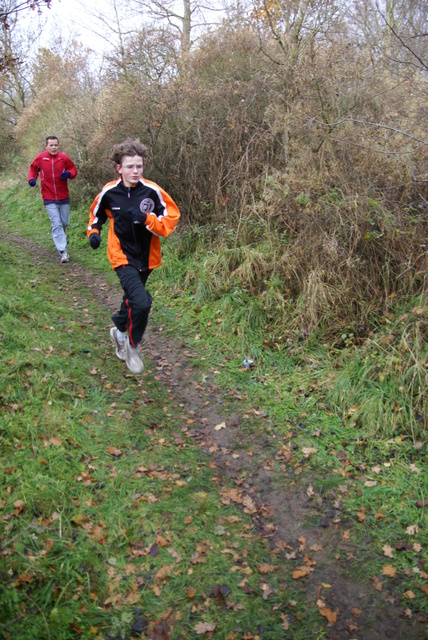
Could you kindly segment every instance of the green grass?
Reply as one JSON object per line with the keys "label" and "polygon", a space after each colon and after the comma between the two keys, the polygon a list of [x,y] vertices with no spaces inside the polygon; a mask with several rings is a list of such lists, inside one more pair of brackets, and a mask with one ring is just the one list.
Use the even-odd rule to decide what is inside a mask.
{"label": "green grass", "polygon": [[[111,347],[98,333],[105,334],[105,315],[81,289],[78,293],[86,311],[68,304],[75,290],[61,274],[61,266],[34,265],[2,242],[1,308],[2,372],[0,379],[1,411],[1,512],[3,576],[0,627],[6,638],[19,632],[19,638],[71,638],[82,631],[83,637],[98,637],[108,629],[127,638],[132,625],[138,624],[138,606],[149,626],[165,617],[177,637],[192,637],[194,627],[201,622],[216,623],[221,638],[237,626],[249,631],[261,624],[270,629],[272,638],[281,627],[281,618],[273,603],[283,603],[285,584],[278,573],[269,580],[277,591],[269,607],[254,607],[255,597],[239,587],[247,566],[251,572],[247,583],[259,591],[260,576],[255,566],[272,553],[266,541],[260,539],[248,515],[221,502],[214,472],[198,447],[186,442],[174,444],[188,415],[173,403],[150,371],[137,378],[124,374],[122,365],[111,356]],[[227,615],[209,594],[218,585],[227,584],[227,601],[237,608]],[[109,446],[121,451],[114,457]],[[58,290],[58,277],[62,282],[62,295]]]}
{"label": "green grass", "polygon": [[[283,616],[289,617],[293,640],[326,638],[329,630],[314,604],[290,579],[291,565],[260,535],[249,515],[221,499],[222,484],[206,455],[192,441],[183,428],[190,416],[157,378],[153,365],[140,377],[129,376],[114,356],[108,340],[108,315],[84,284],[64,275],[64,266],[42,259],[34,259],[0,237],[2,268],[0,275],[0,466],[0,524],[4,587],[0,589],[0,632],[7,638],[59,638],[132,638],[131,627],[146,624],[149,631],[163,620],[175,638],[194,638],[199,623],[217,623],[215,638],[243,638],[247,632],[268,640],[284,637]],[[391,313],[373,322],[373,333],[361,348],[345,337],[341,344],[328,344],[322,335],[305,340],[294,326],[284,329],[285,320],[269,316],[262,299],[234,288],[223,292],[211,282],[198,250],[198,238],[189,234],[171,236],[164,245],[164,266],[150,277],[154,296],[153,323],[163,328],[165,339],[178,339],[193,352],[192,365],[202,382],[209,377],[224,394],[225,408],[239,405],[248,441],[238,445],[248,449],[267,439],[277,480],[306,488],[311,485],[321,514],[340,502],[337,518],[358,550],[358,562],[348,562],[351,580],[363,580],[382,575],[382,566],[392,564],[398,572],[395,578],[383,578],[387,586],[396,590],[401,605],[417,615],[426,610],[426,511],[415,504],[428,497],[426,466],[426,310],[424,300],[401,301]],[[0,189],[2,231],[26,237],[54,254],[47,217],[36,195],[11,184]],[[97,253],[89,248],[86,237],[87,208],[72,209],[70,255],[94,274],[93,287],[98,286],[97,278],[118,286],[105,257],[105,243]],[[227,610],[221,597],[212,595],[213,588],[227,584]],[[256,568],[265,562],[281,568],[265,577]],[[276,591],[265,601],[261,595],[261,583],[267,583]],[[247,370],[241,365],[245,357],[253,357],[256,367]],[[384,545],[399,546],[391,558],[384,556]],[[107,447],[120,449],[120,455],[112,456]],[[283,447],[290,447],[291,459],[287,459]]]}

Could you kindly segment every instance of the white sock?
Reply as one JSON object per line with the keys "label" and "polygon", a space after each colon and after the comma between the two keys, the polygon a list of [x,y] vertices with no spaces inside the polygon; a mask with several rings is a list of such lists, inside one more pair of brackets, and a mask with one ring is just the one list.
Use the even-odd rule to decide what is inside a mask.
{"label": "white sock", "polygon": [[123,342],[126,340],[126,333],[121,331],[117,329],[117,334],[116,332],[117,340],[122,343]]}

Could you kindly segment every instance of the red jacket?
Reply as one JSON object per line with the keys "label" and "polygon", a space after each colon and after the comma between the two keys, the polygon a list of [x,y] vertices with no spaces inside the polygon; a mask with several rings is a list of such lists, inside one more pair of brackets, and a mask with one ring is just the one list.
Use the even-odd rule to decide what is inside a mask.
{"label": "red jacket", "polygon": [[44,151],[37,155],[31,164],[27,180],[36,179],[40,172],[41,184],[41,192],[43,200],[49,200],[53,201],[69,199],[69,192],[67,184],[67,179],[61,179],[60,174],[64,171],[70,171],[70,180],[77,176],[77,170],[71,159],[64,153],[59,151],[54,157],[48,151]]}

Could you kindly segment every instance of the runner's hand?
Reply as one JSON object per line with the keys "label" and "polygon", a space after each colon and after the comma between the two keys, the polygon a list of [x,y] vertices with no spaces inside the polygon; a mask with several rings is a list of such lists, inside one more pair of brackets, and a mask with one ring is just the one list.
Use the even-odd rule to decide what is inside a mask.
{"label": "runner's hand", "polygon": [[139,207],[135,207],[128,209],[127,213],[131,215],[132,220],[134,224],[143,224],[145,223],[147,218],[147,214],[139,209]]}
{"label": "runner's hand", "polygon": [[93,250],[94,249],[95,250],[99,248],[101,242],[101,238],[99,234],[95,233],[92,233],[89,238],[89,242]]}

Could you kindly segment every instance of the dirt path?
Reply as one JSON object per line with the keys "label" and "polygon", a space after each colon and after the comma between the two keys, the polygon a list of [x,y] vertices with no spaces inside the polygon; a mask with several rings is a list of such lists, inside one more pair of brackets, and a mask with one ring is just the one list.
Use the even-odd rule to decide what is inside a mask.
{"label": "dirt path", "polygon": [[[354,582],[349,578],[350,572],[361,575],[361,571],[352,571],[358,562],[359,552],[349,538],[344,537],[344,531],[354,525],[340,516],[340,507],[327,497],[318,497],[318,501],[308,495],[301,476],[292,483],[286,473],[278,473],[278,466],[274,464],[276,449],[272,440],[265,435],[249,435],[244,426],[251,399],[240,401],[233,390],[226,396],[216,386],[212,374],[194,368],[192,354],[186,345],[164,339],[161,328],[151,323],[147,333],[150,350],[143,348],[143,359],[152,361],[149,365],[187,410],[193,421],[188,427],[183,427],[183,437],[191,437],[211,459],[217,470],[221,488],[224,479],[223,499],[232,499],[252,514],[253,520],[261,535],[269,539],[276,564],[279,550],[292,569],[303,564],[306,556],[309,575],[289,585],[290,589],[303,590],[312,607],[320,598],[332,612],[337,612],[336,622],[331,626],[326,622],[326,638],[333,640],[370,640],[427,638],[425,625],[414,617],[409,619],[400,603],[400,597],[384,583],[381,591],[377,590],[370,579]],[[114,289],[106,284],[92,288],[92,275],[72,261],[57,267],[64,270],[67,285],[87,283],[88,289],[106,309],[106,321],[121,301],[120,287]],[[20,237],[7,235],[9,241],[22,246],[43,261],[58,262],[57,256]],[[269,418],[260,410],[258,418],[268,424]],[[215,426],[224,422],[228,428],[215,430]],[[234,493],[229,492],[231,481],[237,489]],[[206,381],[201,383],[203,373]],[[242,442],[246,447],[237,446]]]}

